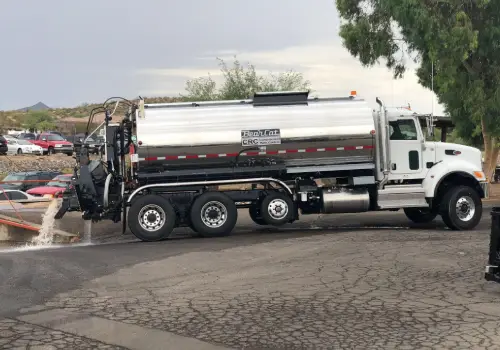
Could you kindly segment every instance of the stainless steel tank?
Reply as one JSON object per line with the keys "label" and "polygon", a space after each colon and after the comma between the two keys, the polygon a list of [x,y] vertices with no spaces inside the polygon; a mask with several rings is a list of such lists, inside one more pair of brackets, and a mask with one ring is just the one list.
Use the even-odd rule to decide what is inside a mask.
{"label": "stainless steel tank", "polygon": [[161,165],[167,169],[207,168],[217,166],[224,166],[235,160],[244,161],[250,159],[272,159],[283,163],[287,166],[324,165],[366,162],[373,162],[375,154],[375,128],[372,110],[365,101],[345,98],[333,99],[309,99],[307,105],[256,106],[238,101],[199,103],[198,107],[188,103],[156,104],[145,104],[144,116],[137,115],[137,135],[139,163],[139,169],[152,165]]}

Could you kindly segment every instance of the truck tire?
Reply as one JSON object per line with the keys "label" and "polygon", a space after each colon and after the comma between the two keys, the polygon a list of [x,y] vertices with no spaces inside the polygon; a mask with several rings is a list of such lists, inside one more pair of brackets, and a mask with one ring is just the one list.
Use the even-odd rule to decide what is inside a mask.
{"label": "truck tire", "polygon": [[47,153],[47,155],[53,155],[54,153],[54,149],[51,147],[49,147]]}
{"label": "truck tire", "polygon": [[427,223],[432,221],[436,218],[437,214],[436,212],[432,212],[429,208],[404,208],[404,212],[408,219],[415,223]]}
{"label": "truck tire", "polygon": [[143,241],[151,242],[163,240],[169,237],[175,226],[177,220],[175,210],[168,200],[158,195],[146,195],[134,201],[131,206],[128,213],[128,222],[131,232],[139,239]]}
{"label": "truck tire", "polygon": [[258,208],[254,206],[253,206],[249,208],[249,215],[252,221],[258,225],[267,225],[267,224],[263,218],[258,214]]}
{"label": "truck tire", "polygon": [[277,226],[281,226],[291,221],[294,211],[294,205],[292,199],[288,196],[282,193],[278,192],[274,192],[265,197],[263,201],[262,201],[260,213],[262,217],[263,221],[269,225]]}
{"label": "truck tire", "polygon": [[466,186],[457,186],[449,189],[443,197],[440,207],[440,213],[444,222],[450,229],[459,231],[466,230],[470,230],[476,227],[480,222],[482,215],[482,202],[477,192],[473,188]]}
{"label": "truck tire", "polygon": [[22,155],[23,153],[21,148],[20,147],[17,151],[18,156],[19,155]]}
{"label": "truck tire", "polygon": [[237,221],[238,213],[236,205],[233,200],[223,193],[219,192],[206,192],[196,198],[191,208],[190,215],[191,224],[196,232],[203,237],[211,237],[229,235],[235,226]]}

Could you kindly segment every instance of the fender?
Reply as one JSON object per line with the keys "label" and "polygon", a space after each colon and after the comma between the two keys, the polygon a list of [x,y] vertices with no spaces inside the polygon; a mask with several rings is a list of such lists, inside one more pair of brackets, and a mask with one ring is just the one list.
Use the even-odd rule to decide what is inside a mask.
{"label": "fender", "polygon": [[439,186],[446,177],[453,174],[460,175],[475,182],[479,187],[481,182],[487,181],[482,169],[478,169],[469,162],[456,159],[452,162],[438,162],[431,168],[429,170],[425,178],[422,183],[425,193],[425,198],[433,198],[438,190]]}

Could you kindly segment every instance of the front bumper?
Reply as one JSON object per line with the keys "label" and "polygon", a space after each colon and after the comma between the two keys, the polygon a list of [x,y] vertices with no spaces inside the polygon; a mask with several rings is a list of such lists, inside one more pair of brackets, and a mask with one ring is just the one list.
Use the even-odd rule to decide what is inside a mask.
{"label": "front bumper", "polygon": [[55,147],[56,148],[53,148],[54,153],[58,153],[71,154],[73,153],[73,147],[63,147],[59,148]]}
{"label": "front bumper", "polygon": [[480,185],[483,192],[484,196],[483,198],[485,199],[489,198],[489,193],[490,187],[488,182],[481,182]]}

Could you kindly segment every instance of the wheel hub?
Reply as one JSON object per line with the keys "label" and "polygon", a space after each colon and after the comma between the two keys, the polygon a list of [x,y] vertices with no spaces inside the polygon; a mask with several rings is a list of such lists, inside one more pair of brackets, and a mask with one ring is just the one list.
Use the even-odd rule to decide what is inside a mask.
{"label": "wheel hub", "polygon": [[217,228],[222,226],[227,220],[227,208],[221,203],[217,201],[210,201],[203,206],[201,212],[201,219],[204,224],[209,227],[213,228]]}
{"label": "wheel hub", "polygon": [[157,231],[163,227],[165,223],[166,219],[166,215],[163,209],[156,205],[151,204],[144,207],[140,211],[138,216],[138,220],[140,225],[144,230],[152,232]]}
{"label": "wheel hub", "polygon": [[288,206],[286,202],[284,200],[280,199],[274,199],[269,203],[268,207],[268,211],[269,215],[275,219],[281,219],[287,215],[288,213]]}
{"label": "wheel hub", "polygon": [[456,213],[459,219],[463,221],[467,221],[471,220],[474,216],[475,212],[475,206],[474,202],[471,197],[467,196],[466,196],[459,198],[456,204]]}

